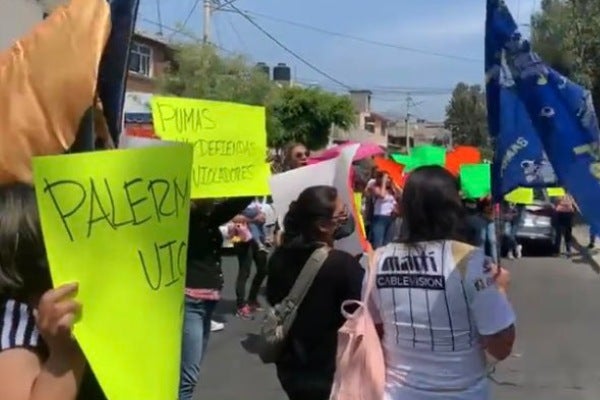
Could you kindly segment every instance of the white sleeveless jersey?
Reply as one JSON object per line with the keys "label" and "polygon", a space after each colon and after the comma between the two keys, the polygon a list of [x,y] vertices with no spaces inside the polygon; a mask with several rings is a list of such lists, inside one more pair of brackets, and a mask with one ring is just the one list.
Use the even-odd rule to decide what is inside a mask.
{"label": "white sleeveless jersey", "polygon": [[458,242],[444,241],[440,242],[425,242],[410,247],[400,244],[391,244],[377,251],[376,280],[369,302],[374,319],[384,325],[383,345],[386,357],[387,382],[386,387],[386,399],[419,400],[442,399],[481,400],[490,397],[486,376],[485,355],[480,343],[481,336],[495,334],[515,323],[513,310],[505,295],[500,293],[494,283],[490,266],[482,250]]}

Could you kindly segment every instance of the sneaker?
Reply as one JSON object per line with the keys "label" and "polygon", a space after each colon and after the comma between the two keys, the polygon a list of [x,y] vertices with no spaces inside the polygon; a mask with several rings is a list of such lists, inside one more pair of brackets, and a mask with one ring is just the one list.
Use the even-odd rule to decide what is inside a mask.
{"label": "sneaker", "polygon": [[225,325],[222,323],[216,321],[212,321],[211,319],[211,332],[216,332],[224,330]]}
{"label": "sneaker", "polygon": [[516,246],[515,256],[519,259],[522,258],[522,252],[523,246],[519,244],[519,245]]}
{"label": "sneaker", "polygon": [[514,256],[512,251],[509,251],[507,255],[507,258],[510,260],[512,260],[516,257]]}
{"label": "sneaker", "polygon": [[237,311],[236,316],[242,319],[247,319],[245,320],[252,319],[252,317],[253,317],[251,308],[247,305],[245,305],[243,306],[238,308]]}

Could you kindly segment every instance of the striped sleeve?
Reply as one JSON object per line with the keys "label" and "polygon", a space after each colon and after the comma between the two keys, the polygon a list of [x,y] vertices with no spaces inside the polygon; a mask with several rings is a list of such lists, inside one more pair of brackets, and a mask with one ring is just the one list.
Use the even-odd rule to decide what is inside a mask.
{"label": "striped sleeve", "polygon": [[0,303],[0,351],[16,348],[36,348],[41,344],[38,331],[35,325],[35,320],[31,308],[26,304],[9,299]]}

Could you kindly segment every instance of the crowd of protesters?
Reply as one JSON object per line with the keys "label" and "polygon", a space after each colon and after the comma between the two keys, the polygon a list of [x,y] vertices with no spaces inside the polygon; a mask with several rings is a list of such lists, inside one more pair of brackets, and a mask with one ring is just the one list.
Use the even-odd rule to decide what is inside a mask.
{"label": "crowd of protesters", "polygon": [[[377,285],[369,299],[361,299],[366,266],[359,261],[360,256],[335,249],[335,241],[353,234],[357,223],[335,187],[315,186],[306,188],[292,204],[272,238],[264,232],[265,215],[257,198],[204,199],[191,201],[180,376],[179,400],[192,400],[210,337],[212,320],[224,284],[221,266],[224,237],[222,227],[227,226],[226,236],[235,237],[234,251],[240,266],[236,282],[237,316],[251,319],[260,309],[258,293],[266,278],[267,305],[271,308],[285,299],[315,249],[326,249],[328,254],[300,305],[276,365],[277,375],[290,400],[328,400],[336,371],[337,334],[345,319],[339,310],[345,300],[365,300],[382,337],[380,343],[385,354],[386,399],[438,399],[443,392],[446,399],[483,399],[489,397],[486,356],[496,362],[509,356],[515,337],[515,317],[505,292],[510,279],[506,271],[496,266],[495,244],[489,222],[489,205],[479,204],[477,210],[484,220],[475,224],[461,200],[457,180],[442,167],[422,167],[412,172],[402,190],[385,174],[378,172],[364,186],[364,218],[368,236],[378,257],[366,268],[374,268],[382,278],[393,268],[405,271],[429,271],[432,282],[443,282],[434,290],[420,283]],[[70,330],[81,305],[71,299],[78,287],[75,283],[52,289],[33,187],[19,183],[0,187],[0,398],[15,400],[94,400],[105,398]],[[290,145],[285,156],[287,169],[305,167],[309,154],[304,145]],[[256,271],[246,296],[246,286],[253,263]],[[460,249],[467,249],[468,256],[459,257]]]}

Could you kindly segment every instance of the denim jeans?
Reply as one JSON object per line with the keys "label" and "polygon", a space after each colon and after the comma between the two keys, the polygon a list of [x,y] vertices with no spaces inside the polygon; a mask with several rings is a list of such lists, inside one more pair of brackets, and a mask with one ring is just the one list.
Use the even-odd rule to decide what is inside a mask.
{"label": "denim jeans", "polygon": [[264,244],[265,240],[265,233],[264,235],[263,225],[252,222],[248,224],[248,227],[252,236],[252,240],[257,244],[260,246]]}
{"label": "denim jeans", "polygon": [[394,217],[390,216],[379,215],[375,215],[372,219],[371,226],[371,235],[370,240],[373,250],[386,245],[391,241],[393,233],[393,227]]}
{"label": "denim jeans", "polygon": [[498,251],[497,244],[498,246],[496,231],[496,226],[494,222],[488,222],[481,232],[481,237],[484,248],[486,255],[491,258],[494,263],[498,264]]}
{"label": "denim jeans", "polygon": [[194,390],[198,380],[202,360],[206,350],[210,333],[211,322],[211,318],[218,301],[200,300],[186,296],[185,301],[183,333],[181,354],[179,400],[192,400]]}
{"label": "denim jeans", "polygon": [[504,223],[504,238],[506,245],[506,247],[509,253],[513,253],[515,255],[516,248],[518,244],[516,238],[517,224],[513,221],[508,221]]}
{"label": "denim jeans", "polygon": [[[234,247],[238,260],[239,267],[236,282],[236,300],[238,308],[250,303],[256,303],[257,299],[258,293],[267,275],[267,253],[259,250],[258,245],[254,242],[236,243]],[[248,298],[246,300],[246,288],[247,282],[250,276],[251,269],[253,261],[256,267],[256,273],[252,281]]]}

